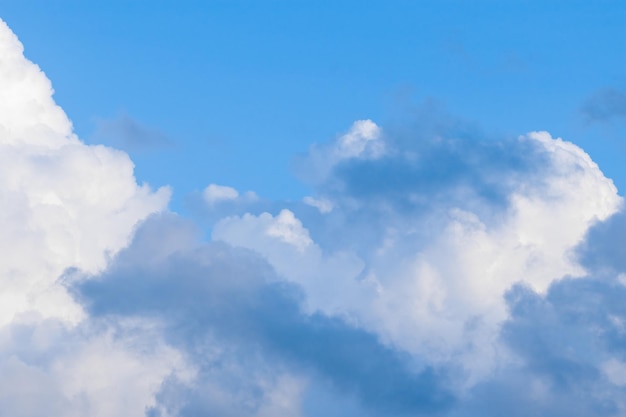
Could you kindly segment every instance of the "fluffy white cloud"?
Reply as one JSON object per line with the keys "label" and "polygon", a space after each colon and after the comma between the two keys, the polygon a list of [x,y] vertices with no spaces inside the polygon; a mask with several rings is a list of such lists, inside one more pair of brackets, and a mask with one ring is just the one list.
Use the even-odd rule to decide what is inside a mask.
{"label": "fluffy white cloud", "polygon": [[24,58],[22,45],[4,22],[0,22],[0,89],[2,96],[0,104],[2,143],[6,145],[11,144],[25,144],[47,148],[58,148],[69,143],[77,143],[78,139],[71,134],[71,124],[60,107],[55,104],[52,98],[52,88],[49,81],[37,66]]}
{"label": "fluffy white cloud", "polygon": [[80,320],[80,310],[58,284],[58,279],[66,268],[74,267],[95,273],[105,267],[106,260],[127,244],[134,226],[143,218],[166,207],[170,192],[166,187],[153,193],[147,185],[137,185],[133,175],[133,165],[126,154],[103,146],[86,146],[73,134],[70,121],[54,102],[50,83],[38,67],[23,57],[21,44],[3,21],[0,26],[0,196],[4,207],[0,215],[0,246],[4,254],[0,267],[0,324],[7,324],[16,313],[34,310],[48,317],[56,317],[73,321]]}
{"label": "fluffy white cloud", "polygon": [[0,202],[0,251],[0,366],[4,380],[0,404],[3,414],[26,416],[138,416],[150,404],[163,379],[174,371],[176,363],[182,364],[181,356],[157,340],[152,351],[138,355],[129,340],[114,337],[104,324],[94,331],[82,308],[68,292],[62,278],[67,269],[76,268],[88,273],[96,273],[105,269],[109,260],[128,243],[137,224],[150,215],[166,208],[171,193],[166,187],[153,192],[148,185],[137,185],[133,173],[133,164],[125,153],[101,146],[86,146],[73,134],[71,122],[53,100],[51,84],[42,71],[24,57],[22,45],[4,22],[0,21]]}
{"label": "fluffy white cloud", "polygon": [[375,159],[381,156],[385,153],[385,148],[384,143],[381,139],[381,130],[372,120],[359,120],[354,123],[348,132],[340,137],[335,145],[332,149],[332,153],[333,159],[352,158],[370,158]]}
{"label": "fluffy white cloud", "polygon": [[211,184],[207,186],[203,192],[203,196],[205,200],[208,204],[213,204],[221,201],[236,200],[239,196],[239,192],[235,189],[231,187],[226,186],[222,186],[215,184]]}
{"label": "fluffy white cloud", "polygon": [[51,414],[62,416],[83,416],[87,415],[101,417],[142,415],[147,407],[155,403],[154,394],[158,391],[163,380],[173,374],[188,380],[193,378],[193,372],[187,368],[181,355],[173,349],[164,345],[158,332],[144,323],[130,323],[112,328],[101,322],[97,327],[85,324],[69,329],[66,324],[57,320],[43,320],[39,317],[30,315],[0,329],[0,366],[3,370],[2,394],[0,398],[0,408],[4,411],[12,410],[11,415],[30,416],[43,416]]}
{"label": "fluffy white cloud", "polygon": [[259,197],[254,192],[250,191],[240,194],[239,191],[232,187],[213,184],[209,184],[202,192],[202,199],[209,209],[214,210],[216,214],[220,212],[230,213],[228,211],[235,211],[238,206],[242,208],[253,204],[259,200]]}
{"label": "fluffy white cloud", "polygon": [[[86,146],[72,132],[71,123],[53,100],[51,85],[39,68],[23,57],[21,44],[3,22],[0,26],[0,234],[0,355],[0,409],[4,414],[37,417],[46,415],[103,417],[221,415],[225,416],[412,415],[504,415],[503,408],[513,415],[616,415],[625,410],[624,287],[623,232],[626,222],[615,186],[581,148],[541,131],[512,140],[461,139],[438,128],[389,136],[371,120],[360,120],[330,144],[315,146],[299,161],[302,175],[314,186],[313,195],[295,203],[258,201],[255,194],[211,183],[202,193],[201,206],[216,219],[211,242],[200,242],[198,230],[171,214],[153,215],[165,210],[170,191],[137,184],[127,154],[102,146]],[[490,400],[502,393],[504,407]],[[310,405],[321,398],[326,406]]]}
{"label": "fluffy white cloud", "polygon": [[349,130],[330,144],[322,145],[315,145],[310,148],[307,157],[299,162],[296,168],[299,174],[306,180],[315,183],[322,181],[330,175],[334,167],[342,161],[353,159],[374,160],[383,156],[387,151],[382,135],[382,129],[371,120],[359,120],[354,122]]}
{"label": "fluffy white cloud", "polygon": [[[535,132],[519,138],[512,146],[533,146],[542,160],[544,173],[538,178],[533,172],[515,178],[506,188],[505,204],[490,203],[494,208],[486,212],[480,209],[485,203],[464,189],[473,185],[442,185],[450,195],[461,194],[463,199],[445,198],[433,204],[427,211],[407,216],[405,210],[393,209],[391,197],[383,213],[366,211],[378,201],[370,197],[325,197],[340,217],[343,223],[335,224],[333,232],[342,245],[332,250],[325,249],[323,243],[311,240],[320,223],[313,223],[310,230],[290,211],[283,211],[276,216],[267,213],[228,218],[216,223],[212,238],[254,250],[263,255],[285,279],[302,285],[307,295],[307,305],[310,311],[321,311],[326,314],[348,316],[393,345],[438,363],[459,362],[468,372],[467,384],[472,384],[488,375],[498,364],[497,357],[508,361],[506,353],[498,341],[499,328],[508,315],[504,295],[515,283],[522,282],[544,294],[551,283],[565,276],[582,276],[586,273],[572,253],[592,224],[605,219],[618,210],[622,202],[612,181],[606,178],[585,152],[573,144],[551,136],[545,132]],[[382,223],[380,234],[363,249],[360,237],[367,234],[368,221],[371,225]],[[399,150],[387,161],[381,160],[382,169],[394,165],[394,158],[401,159]],[[496,174],[504,183],[511,168],[505,167]],[[340,137],[330,149],[340,148],[347,138]],[[362,223],[349,222],[350,216],[365,219]],[[489,170],[482,164],[475,170]],[[519,149],[503,150],[505,155]],[[388,183],[391,191],[396,184]]]}
{"label": "fluffy white cloud", "polygon": [[363,262],[356,256],[348,252],[342,252],[330,255],[324,254],[321,248],[312,241],[308,231],[290,210],[283,209],[278,215],[274,216],[266,212],[258,216],[247,214],[241,217],[235,216],[226,218],[217,223],[213,229],[213,239],[224,241],[232,245],[252,249],[263,255],[284,279],[296,283],[306,290],[308,298],[307,307],[311,313],[317,310],[339,314],[347,312],[364,301],[361,292],[371,292],[372,288],[360,285],[354,279],[363,269]]}

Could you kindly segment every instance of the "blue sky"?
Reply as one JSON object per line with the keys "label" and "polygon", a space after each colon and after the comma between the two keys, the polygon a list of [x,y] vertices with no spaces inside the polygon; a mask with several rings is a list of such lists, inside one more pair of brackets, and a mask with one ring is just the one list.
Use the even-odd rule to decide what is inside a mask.
{"label": "blue sky", "polygon": [[624,206],[626,143],[626,3],[619,1],[237,1],[81,1],[7,0],[0,4],[0,385],[0,414],[13,416],[174,417],[379,417],[626,416],[626,212]]}
{"label": "blue sky", "polygon": [[130,149],[140,179],[158,185],[173,184],[175,192],[173,206],[184,211],[183,196],[214,181],[276,199],[299,199],[309,191],[290,173],[290,162],[295,154],[305,152],[312,143],[330,140],[346,130],[353,120],[369,118],[385,126],[410,120],[412,108],[431,100],[492,136],[514,136],[541,129],[580,144],[620,186],[626,182],[620,162],[625,157],[623,119],[589,123],[581,110],[586,100],[599,90],[625,88],[626,12],[621,1],[478,1],[318,2],[296,1],[215,1],[207,2],[133,1],[88,3],[84,1],[5,1],[0,12],[26,45],[26,55],[40,65],[55,84],[55,98],[70,116],[80,137],[91,143],[115,140],[95,135],[99,121],[127,117],[148,131],[166,136],[172,143],[149,152]]}

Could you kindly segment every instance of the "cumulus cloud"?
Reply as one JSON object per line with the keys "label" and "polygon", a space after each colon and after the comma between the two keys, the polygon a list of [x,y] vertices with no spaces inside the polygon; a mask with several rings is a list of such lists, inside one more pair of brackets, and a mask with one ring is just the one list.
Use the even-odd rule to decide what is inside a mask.
{"label": "cumulus cloud", "polygon": [[578,279],[567,278],[554,283],[544,296],[522,285],[515,286],[507,294],[510,316],[504,324],[501,335],[502,341],[516,354],[518,361],[474,388],[468,409],[454,415],[474,415],[467,410],[480,410],[480,415],[491,416],[506,415],[523,416],[537,414],[564,416],[584,416],[593,415],[604,416],[623,415],[626,410],[624,378],[624,323],[626,311],[623,307],[626,287],[616,276],[598,276],[594,274]]}
{"label": "cumulus cloud", "polygon": [[17,313],[33,310],[46,316],[77,320],[80,313],[55,282],[66,268],[75,267],[94,272],[105,267],[107,258],[126,245],[135,224],[151,213],[164,209],[169,198],[169,190],[164,188],[154,192],[146,185],[137,185],[133,176],[133,165],[126,154],[103,146],[85,146],[72,132],[70,121],[52,99],[52,87],[40,69],[22,56],[22,45],[3,22],[0,28],[0,42],[2,49],[0,56],[0,86],[3,92],[0,116],[0,194],[6,203],[0,216],[0,224],[3,231],[0,242],[4,255],[0,267],[2,286],[0,322],[7,323]]}
{"label": "cumulus cloud", "polygon": [[105,325],[99,330],[68,292],[62,278],[65,271],[74,267],[91,274],[104,270],[112,256],[128,244],[135,226],[149,215],[166,209],[170,192],[166,187],[153,192],[148,185],[138,185],[133,175],[133,164],[125,153],[102,146],[86,146],[72,132],[71,122],[53,100],[51,84],[40,69],[24,57],[22,45],[4,22],[0,22],[0,171],[0,199],[3,203],[0,215],[0,244],[3,254],[0,264],[0,363],[4,381],[0,398],[0,409],[7,414],[25,416],[61,415],[128,416],[141,414],[164,377],[172,373],[177,353],[158,342],[142,356],[113,336]]}
{"label": "cumulus cloud", "polygon": [[[213,227],[213,243],[201,244],[177,217],[154,218],[140,228],[132,245],[118,255],[114,263],[98,277],[79,282],[73,289],[93,317],[109,320],[124,317],[162,322],[165,342],[181,351],[196,375],[185,382],[173,377],[164,382],[148,415],[261,415],[271,409],[279,415],[326,416],[329,409],[342,410],[340,415],[444,415],[457,416],[547,413],[557,416],[584,415],[615,415],[625,409],[622,399],[625,362],[621,353],[623,320],[620,301],[625,290],[615,263],[619,253],[597,260],[596,243],[621,238],[614,225],[620,224],[622,201],[613,185],[579,147],[539,131],[506,143],[484,143],[472,152],[513,153],[529,149],[529,162],[485,168],[486,158],[465,168],[463,172],[486,177],[477,187],[489,187],[489,174],[503,179],[495,199],[491,193],[477,192],[459,176],[440,182],[449,194],[426,204],[418,198],[411,206],[383,188],[378,200],[330,188],[334,211],[310,216],[308,225],[298,218],[297,211],[307,212],[304,205],[269,213],[225,217]],[[376,228],[370,242],[357,241],[359,234],[350,229],[381,221],[388,229]],[[613,265],[611,279],[593,276],[600,263]],[[338,245],[329,245],[320,229],[347,237]],[[406,158],[399,147],[377,162],[386,167],[395,166],[383,158]],[[467,155],[472,143],[444,145],[454,153],[462,146]],[[338,166],[332,175],[348,181],[348,171]],[[530,171],[535,158],[542,162],[541,172]],[[155,236],[174,243],[164,250]]]}
{"label": "cumulus cloud", "polygon": [[[465,371],[468,385],[489,375],[504,355],[497,340],[500,326],[507,317],[506,293],[515,283],[522,282],[540,293],[545,293],[552,282],[566,275],[584,276],[585,270],[572,254],[591,225],[610,216],[622,205],[616,189],[581,148],[543,132],[535,132],[514,140],[494,141],[448,137],[418,137],[413,141],[387,136],[384,145],[388,152],[371,159],[349,159],[337,163],[330,172],[323,166],[325,179],[318,187],[319,194],[333,205],[333,211],[307,225],[297,220],[297,213],[289,212],[292,242],[271,231],[274,224],[284,224],[285,211],[273,216],[268,213],[225,218],[213,228],[213,238],[251,249],[263,255],[283,278],[302,286],[307,296],[305,304],[312,310],[331,315],[345,315],[392,345],[437,363],[454,363]],[[320,148],[335,149],[343,138]],[[316,160],[318,148],[314,148],[310,157]]]}
{"label": "cumulus cloud", "polygon": [[213,182],[195,196],[211,222],[212,238],[207,243],[195,224],[165,211],[170,191],[137,184],[128,155],[104,146],[86,146],[73,133],[70,121],[52,99],[51,85],[39,68],[24,58],[21,44],[3,22],[0,26],[0,164],[0,245],[5,253],[0,263],[0,409],[12,415],[185,417],[203,415],[271,417],[387,416],[618,415],[625,414],[626,354],[624,350],[626,279],[623,202],[612,182],[580,147],[544,132],[532,132],[517,138],[491,139],[445,115],[431,114],[405,129],[386,130],[369,120],[358,121],[331,142],[314,146],[296,161],[298,173],[312,188],[311,196],[295,202],[267,201]]}
{"label": "cumulus cloud", "polygon": [[52,414],[62,416],[78,416],[91,415],[101,417],[142,415],[146,407],[155,403],[154,396],[163,380],[180,370],[177,374],[184,379],[189,373],[180,354],[163,343],[158,333],[140,323],[117,323],[114,327],[106,323],[84,322],[75,327],[68,328],[65,322],[53,319],[43,320],[36,317],[18,319],[0,330],[0,366],[3,370],[2,391],[0,398],[0,408],[11,415],[42,416]]}
{"label": "cumulus cloud", "polygon": [[[199,379],[180,395],[189,396],[177,413],[183,416],[217,412],[227,415],[258,415],[275,392],[275,386],[285,378],[294,379],[320,378],[329,381],[346,395],[352,395],[378,411],[401,415],[444,409],[451,403],[451,396],[441,384],[443,378],[435,369],[405,360],[402,353],[381,343],[376,335],[354,327],[338,318],[317,314],[306,314],[299,309],[300,297],[298,288],[280,283],[270,266],[255,253],[218,244],[202,245],[190,250],[175,250],[167,256],[145,258],[155,243],[150,237],[157,234],[168,239],[165,231],[175,229],[170,223],[179,220],[164,218],[146,223],[138,232],[134,243],[100,276],[80,283],[76,290],[94,316],[124,316],[157,317],[166,323],[168,341],[186,352],[198,367]],[[279,220],[268,226],[268,231],[279,230],[275,237],[297,247],[301,241],[290,213],[280,213]],[[167,389],[181,389],[180,385],[175,388],[165,385],[162,397],[169,398]],[[165,401],[163,408],[168,409],[176,406]],[[265,391],[264,384],[269,384],[271,389]]]}
{"label": "cumulus cloud", "polygon": [[257,202],[260,198],[254,192],[250,191],[245,192],[242,196],[239,191],[232,187],[215,184],[210,184],[203,190],[202,195],[204,202],[208,205],[210,209],[215,209],[215,206],[224,205],[232,212],[234,210],[234,206],[249,206]]}
{"label": "cumulus cloud", "polygon": [[300,159],[295,167],[297,173],[305,180],[314,183],[324,180],[329,173],[333,170],[334,166],[344,160],[356,159],[361,160],[377,159],[386,153],[385,143],[381,137],[381,129],[372,120],[357,120],[347,132],[341,135],[332,143],[320,146],[318,145],[312,146],[305,158]]}
{"label": "cumulus cloud", "polygon": [[205,200],[208,204],[213,204],[221,201],[236,200],[239,196],[239,192],[235,189],[231,187],[226,186],[222,186],[215,184],[209,184],[203,192],[203,196]]}
{"label": "cumulus cloud", "polygon": [[186,197],[186,205],[190,212],[192,212],[196,220],[200,221],[210,227],[217,221],[225,217],[237,214],[244,214],[250,212],[262,212],[276,206],[275,202],[259,197],[254,191],[249,191],[241,192],[234,187],[212,183],[199,192],[195,192]]}

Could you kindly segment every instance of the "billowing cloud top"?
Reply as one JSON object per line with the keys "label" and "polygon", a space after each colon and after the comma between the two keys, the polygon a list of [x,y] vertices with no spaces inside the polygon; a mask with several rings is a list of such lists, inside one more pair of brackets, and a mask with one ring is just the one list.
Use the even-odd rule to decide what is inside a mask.
{"label": "billowing cloud top", "polygon": [[332,142],[315,146],[297,160],[299,173],[314,189],[302,202],[268,201],[224,185],[208,184],[199,197],[209,218],[217,218],[208,242],[194,223],[166,211],[170,191],[136,184],[132,163],[126,153],[102,146],[86,146],[72,132],[71,123],[52,99],[52,86],[38,67],[24,58],[21,44],[5,24],[0,23],[0,244],[5,252],[0,262],[0,414],[15,416],[253,416],[257,417],[408,416],[616,416],[626,414],[626,385],[624,221],[623,202],[614,185],[580,147],[544,132],[533,132],[514,139],[485,139],[439,126],[388,131],[370,120],[359,120]]}
{"label": "billowing cloud top", "polygon": [[[126,154],[103,146],[86,146],[73,134],[70,122],[60,107],[53,102],[51,84],[38,67],[24,58],[22,45],[4,22],[0,22],[0,200],[2,204],[0,215],[0,243],[3,253],[0,265],[0,366],[3,375],[0,402],[2,414],[19,416],[36,415],[140,415],[154,388],[152,375],[163,376],[162,366],[152,354],[140,357],[124,348],[108,329],[94,333],[83,309],[69,294],[62,278],[65,271],[74,268],[94,274],[106,268],[108,260],[128,244],[135,226],[151,214],[166,209],[170,191],[164,188],[154,192],[146,185],[137,185],[133,175],[133,165]],[[126,379],[131,386],[114,388]],[[103,362],[102,357],[109,357],[109,364]]]}
{"label": "billowing cloud top", "polygon": [[0,194],[4,202],[0,222],[3,232],[0,239],[4,254],[0,272],[5,278],[2,283],[0,322],[7,323],[15,314],[33,309],[47,317],[61,317],[72,320],[77,319],[77,306],[65,298],[63,289],[54,283],[64,270],[72,267],[95,272],[105,267],[106,260],[127,244],[133,226],[151,213],[165,209],[170,191],[162,189],[154,193],[146,186],[138,186],[133,176],[133,164],[125,153],[100,146],[85,146],[72,132],[72,125],[62,110],[53,102],[51,84],[38,67],[23,57],[21,44],[3,21],[0,25],[0,88],[2,95],[0,102]]}

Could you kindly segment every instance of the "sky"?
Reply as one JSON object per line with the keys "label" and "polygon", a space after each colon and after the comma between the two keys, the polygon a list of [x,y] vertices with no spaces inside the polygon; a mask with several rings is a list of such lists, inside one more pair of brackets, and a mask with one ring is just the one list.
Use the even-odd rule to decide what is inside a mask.
{"label": "sky", "polygon": [[5,0],[0,3],[0,355],[0,416],[189,417],[367,417],[626,416],[626,213],[624,206],[626,143],[626,4],[621,1],[453,0],[425,1],[151,1]]}

